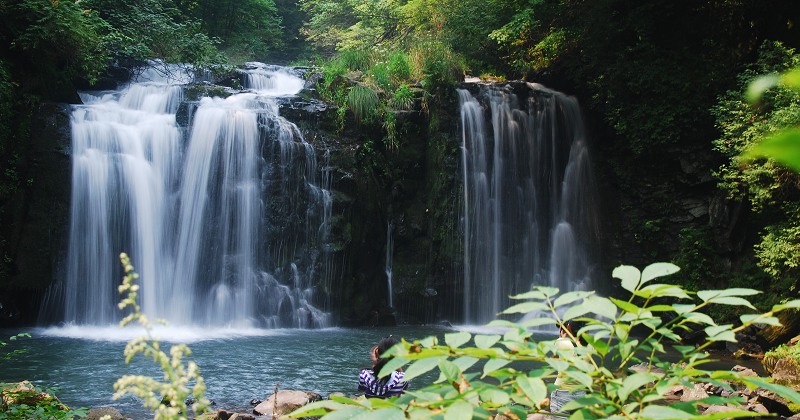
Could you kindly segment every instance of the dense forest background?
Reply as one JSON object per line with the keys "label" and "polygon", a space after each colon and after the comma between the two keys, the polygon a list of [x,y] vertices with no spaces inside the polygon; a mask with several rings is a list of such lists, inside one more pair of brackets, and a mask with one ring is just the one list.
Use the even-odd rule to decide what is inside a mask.
{"label": "dense forest background", "polygon": [[[121,2],[105,0],[0,0],[0,275],[0,295],[22,290],[42,291],[46,284],[20,283],[17,256],[24,232],[20,228],[29,198],[43,174],[30,150],[34,116],[46,102],[77,103],[77,90],[102,87],[145,60],[187,63],[221,73],[245,60],[320,67],[319,91],[327,99],[352,110],[357,120],[377,120],[385,150],[397,149],[394,117],[384,109],[407,107],[420,90],[427,103],[445,102],[466,74],[496,81],[521,79],[539,83],[577,97],[584,107],[594,142],[595,166],[603,194],[602,207],[609,233],[604,238],[605,268],[622,263],[640,265],[656,261],[671,261],[682,267],[679,280],[690,288],[747,286],[765,290],[761,305],[797,295],[800,251],[800,176],[768,161],[740,162],[739,153],[769,132],[800,123],[800,96],[788,90],[773,89],[756,105],[743,99],[746,85],[754,76],[800,66],[800,4],[791,0],[711,0],[707,1],[599,0],[142,0]],[[361,88],[344,91],[335,81],[347,74]]]}

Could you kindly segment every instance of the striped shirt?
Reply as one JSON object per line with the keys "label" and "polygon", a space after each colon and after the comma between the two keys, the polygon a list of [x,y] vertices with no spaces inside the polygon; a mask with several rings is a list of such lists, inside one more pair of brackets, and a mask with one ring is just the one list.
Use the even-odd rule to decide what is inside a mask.
{"label": "striped shirt", "polygon": [[394,371],[387,377],[382,380],[376,377],[375,373],[369,369],[363,369],[359,375],[359,379],[358,390],[364,393],[367,398],[386,398],[401,395],[408,388],[409,383],[403,380],[404,373],[399,371]]}

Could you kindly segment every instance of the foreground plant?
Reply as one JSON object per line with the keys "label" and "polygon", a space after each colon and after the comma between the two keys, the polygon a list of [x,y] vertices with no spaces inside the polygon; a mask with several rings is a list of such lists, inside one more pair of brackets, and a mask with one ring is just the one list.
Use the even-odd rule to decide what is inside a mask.
{"label": "foreground plant", "polygon": [[[121,310],[129,308],[132,312],[119,323],[123,327],[135,321],[143,327],[147,335],[133,339],[127,344],[124,351],[126,365],[138,354],[142,354],[145,358],[151,358],[162,369],[164,382],[143,375],[125,375],[115,382],[114,400],[130,393],[142,399],[145,407],[154,412],[154,419],[187,419],[187,398],[193,397],[192,409],[196,414],[206,410],[209,403],[204,397],[206,387],[197,365],[192,361],[184,361],[184,357],[191,356],[191,351],[186,344],[177,344],[170,347],[169,355],[162,350],[160,342],[152,336],[153,324],[142,312],[137,300],[139,287],[135,282],[138,276],[127,255],[123,252],[119,257],[126,273],[118,293],[126,295],[118,305]],[[165,321],[156,319],[155,323],[165,325]],[[195,387],[189,387],[193,381]]]}
{"label": "foreground plant", "polygon": [[[540,313],[539,317],[517,322],[497,320],[487,324],[503,332],[496,334],[475,334],[456,332],[444,335],[444,344],[434,336],[411,343],[404,341],[387,352],[395,356],[381,371],[381,376],[406,365],[405,378],[409,381],[437,368],[440,376],[433,384],[420,387],[394,399],[354,399],[332,396],[330,400],[313,403],[296,410],[291,417],[322,416],[327,419],[340,418],[438,418],[451,419],[490,418],[500,413],[514,419],[525,419],[529,413],[548,413],[547,398],[555,388],[552,382],[560,372],[587,395],[566,404],[564,410],[575,410],[570,418],[692,418],[700,416],[704,407],[716,404],[736,406],[735,411],[705,415],[704,419],[759,416],[742,408],[743,400],[712,396],[696,401],[668,403],[667,393],[676,386],[694,387],[697,383],[709,383],[733,392],[735,387],[764,388],[794,403],[800,402],[800,394],[763,378],[741,375],[737,372],[702,369],[711,360],[706,348],[718,341],[735,342],[736,333],[754,324],[780,325],[775,313],[800,306],[800,299],[774,306],[768,313],[741,315],[741,325],[719,325],[703,311],[714,305],[734,305],[754,308],[746,298],[760,292],[742,288],[688,292],[678,285],[653,283],[654,279],[675,273],[680,268],[670,263],[655,263],[641,271],[631,266],[618,266],[612,274],[631,295],[627,300],[599,296],[592,292],[581,291],[559,294],[556,288],[538,287],[512,298],[524,301],[503,311],[506,315]],[[571,338],[576,347],[574,352],[559,351],[554,340],[538,340],[531,329],[556,326],[570,319],[585,321],[585,326]],[[698,330],[705,336],[699,346],[680,345],[680,330]],[[666,361],[670,346],[680,360]]]}

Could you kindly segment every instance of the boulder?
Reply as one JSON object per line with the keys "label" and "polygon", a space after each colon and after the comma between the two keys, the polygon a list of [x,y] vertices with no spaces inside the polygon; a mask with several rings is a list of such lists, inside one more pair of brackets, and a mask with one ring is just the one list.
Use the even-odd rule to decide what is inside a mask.
{"label": "boulder", "polygon": [[791,357],[786,357],[777,361],[772,372],[772,378],[776,383],[790,387],[796,391],[800,391],[800,366],[795,358]]}
{"label": "boulder", "polygon": [[99,420],[107,415],[110,420],[129,420],[116,409],[111,407],[97,407],[89,410],[86,417],[86,420]]}
{"label": "boulder", "polygon": [[322,399],[320,395],[315,393],[295,390],[282,390],[274,394],[253,409],[256,415],[271,416],[283,416],[288,414],[300,407],[312,402],[318,401]]}
{"label": "boulder", "polygon": [[0,408],[3,408],[14,405],[22,405],[35,406],[42,402],[48,404],[55,402],[60,410],[68,410],[69,408],[61,403],[58,398],[47,393],[37,391],[35,387],[28,380],[14,384],[5,384],[0,392]]}

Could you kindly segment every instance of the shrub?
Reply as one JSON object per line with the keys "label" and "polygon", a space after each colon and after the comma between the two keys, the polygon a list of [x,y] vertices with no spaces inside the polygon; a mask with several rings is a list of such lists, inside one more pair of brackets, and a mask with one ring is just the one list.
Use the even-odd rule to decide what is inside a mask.
{"label": "shrub", "polygon": [[[693,387],[697,383],[710,383],[732,391],[734,385],[766,388],[795,403],[800,402],[800,393],[762,378],[741,376],[737,372],[704,370],[702,366],[710,361],[706,348],[715,342],[734,341],[736,333],[756,323],[777,324],[776,312],[800,306],[800,299],[774,306],[768,313],[741,315],[739,326],[720,325],[700,311],[712,305],[741,305],[752,308],[746,297],[759,293],[751,289],[702,290],[691,294],[679,286],[651,282],[655,279],[678,272],[678,267],[668,263],[655,263],[641,271],[631,266],[618,266],[612,274],[630,294],[627,300],[598,296],[594,292],[580,291],[559,294],[556,288],[538,287],[513,298],[523,301],[502,312],[509,315],[539,312],[541,316],[517,322],[497,320],[487,325],[504,329],[503,333],[474,335],[464,331],[445,334],[443,344],[434,336],[411,343],[403,341],[388,352],[395,356],[380,372],[382,376],[407,364],[405,379],[411,380],[437,368],[440,376],[434,383],[390,400],[364,399],[359,400],[337,397],[308,405],[292,413],[292,417],[319,416],[337,418],[362,414],[366,418],[425,418],[433,416],[448,418],[489,418],[500,413],[512,418],[525,418],[529,412],[545,413],[547,397],[556,387],[548,381],[561,374],[587,395],[565,405],[564,410],[575,410],[572,418],[689,418],[698,415],[704,405],[729,403],[740,406],[743,401],[713,396],[696,401],[667,404],[666,393],[675,386]],[[540,340],[532,334],[532,328],[553,327],[573,319],[587,323],[571,338],[575,346],[574,352],[560,350],[553,340]],[[697,346],[680,345],[679,331],[700,327],[706,341]],[[673,363],[664,360],[669,345],[681,358]],[[740,410],[724,413],[724,417],[751,416],[755,413]]]}
{"label": "shrub", "polygon": [[[137,302],[139,286],[134,282],[138,277],[127,255],[122,253],[120,258],[126,274],[118,291],[125,296],[118,305],[121,310],[128,308],[133,311],[120,322],[121,327],[134,322],[139,323],[146,330],[146,336],[135,338],[126,345],[124,352],[126,365],[140,352],[144,357],[152,359],[163,371],[164,383],[146,376],[136,375],[126,375],[117,380],[114,386],[114,400],[130,393],[142,399],[145,407],[154,412],[154,419],[187,419],[187,397],[192,396],[192,408],[195,413],[200,413],[208,407],[209,403],[204,397],[206,386],[197,366],[193,361],[184,362],[183,358],[192,355],[189,347],[184,344],[178,344],[171,347],[168,355],[161,349],[160,342],[152,337],[152,322],[143,314]],[[164,320],[155,320],[160,324],[165,324]],[[190,382],[194,382],[194,387],[189,387]]]}

